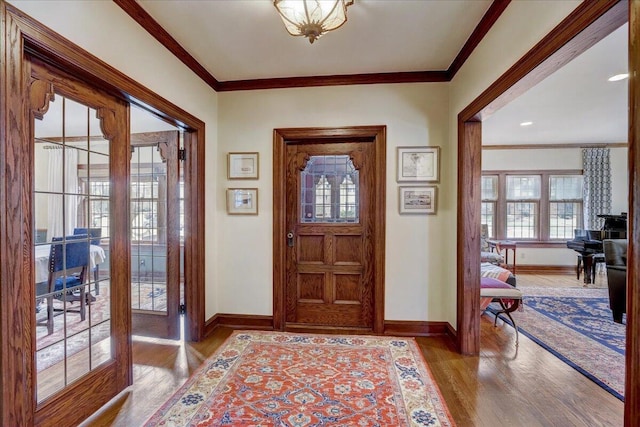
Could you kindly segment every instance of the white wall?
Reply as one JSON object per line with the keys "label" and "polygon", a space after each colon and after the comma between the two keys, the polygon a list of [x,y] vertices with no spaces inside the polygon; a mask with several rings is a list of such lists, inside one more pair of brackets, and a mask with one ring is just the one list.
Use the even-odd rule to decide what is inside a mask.
{"label": "white wall", "polygon": [[206,123],[205,198],[206,248],[208,256],[205,268],[206,288],[205,292],[206,302],[205,315],[207,319],[217,312],[214,299],[213,280],[217,261],[214,255],[218,249],[214,246],[215,203],[217,183],[216,141],[217,135],[217,94],[163,46],[152,37],[112,1],[26,1],[8,0],[16,7],[130,77]]}
{"label": "white wall", "polygon": [[[582,150],[578,148],[569,148],[565,149],[526,149],[504,150],[482,150],[482,171],[513,170],[582,170]],[[612,213],[628,212],[628,197],[627,148],[611,148],[610,152],[612,192]],[[574,266],[576,262],[576,252],[567,248],[518,248],[517,264],[553,266]]]}
{"label": "white wall", "polygon": [[[272,171],[273,129],[291,127],[333,127],[363,125],[387,125],[386,281],[385,320],[442,320],[446,318],[444,289],[446,272],[451,269],[451,261],[441,249],[441,243],[455,237],[449,218],[456,215],[449,195],[440,193],[438,211],[436,216],[401,216],[398,212],[398,184],[395,179],[396,146],[442,146],[447,144],[448,87],[445,83],[348,86],[219,93],[218,180],[221,184],[217,190],[218,244],[220,250],[217,299],[219,312],[267,315],[272,315],[272,209]],[[259,213],[257,217],[231,216],[225,214],[224,188],[237,186],[259,187]],[[226,181],[226,153],[231,151],[258,151],[260,155],[260,179],[256,181]]]}

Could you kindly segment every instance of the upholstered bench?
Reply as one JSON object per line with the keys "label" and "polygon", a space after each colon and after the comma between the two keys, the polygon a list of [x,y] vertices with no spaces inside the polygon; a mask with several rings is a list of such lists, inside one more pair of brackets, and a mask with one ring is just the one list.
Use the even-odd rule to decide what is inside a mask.
{"label": "upholstered bench", "polygon": [[506,314],[512,323],[516,334],[516,346],[519,341],[518,329],[515,321],[512,317],[510,313],[518,309],[521,303],[523,294],[520,290],[509,284],[494,278],[488,277],[481,277],[481,284],[480,294],[481,304],[482,311],[488,306],[490,302],[494,301],[499,303],[502,309],[495,314],[494,327],[497,326],[497,319],[500,314]]}

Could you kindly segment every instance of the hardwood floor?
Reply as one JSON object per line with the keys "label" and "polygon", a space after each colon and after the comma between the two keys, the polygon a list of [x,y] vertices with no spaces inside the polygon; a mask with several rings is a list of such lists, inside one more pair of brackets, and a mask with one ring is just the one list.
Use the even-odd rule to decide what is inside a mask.
{"label": "hardwood floor", "polygon": [[[512,327],[501,325],[494,329],[492,318],[483,314],[481,325],[481,355],[477,357],[462,356],[456,352],[453,341],[446,336],[424,337],[416,338],[458,427],[485,426],[533,427],[538,426],[623,426],[623,403],[521,334],[519,347],[514,345],[515,337]],[[221,327],[210,337],[199,343],[183,343],[170,341],[134,340],[134,385],[85,422],[83,426],[138,426],[157,410],[203,361],[217,349],[232,331]],[[574,276],[546,275],[542,276],[522,274],[518,276],[519,286],[583,286]],[[606,286],[606,275],[598,275],[595,286]]]}

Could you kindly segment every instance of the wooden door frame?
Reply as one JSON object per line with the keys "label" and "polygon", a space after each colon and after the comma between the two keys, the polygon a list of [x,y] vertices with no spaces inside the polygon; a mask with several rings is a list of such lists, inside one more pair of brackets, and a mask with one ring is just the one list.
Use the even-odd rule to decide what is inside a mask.
{"label": "wooden door frame", "polygon": [[640,314],[640,293],[635,289],[639,281],[640,252],[637,247],[640,237],[640,215],[637,211],[640,206],[640,140],[640,84],[638,80],[640,64],[638,57],[640,53],[640,1],[603,0],[582,3],[555,28],[458,115],[458,164],[457,273],[457,340],[459,351],[464,354],[478,355],[480,348],[480,315],[479,308],[480,272],[478,267],[480,260],[479,247],[481,194],[480,189],[482,137],[482,121],[497,110],[573,59],[626,22],[629,22],[629,130],[628,153],[629,185],[629,241],[627,275],[627,317],[625,411],[625,427],[640,425],[640,324],[636,319]]}
{"label": "wooden door frame", "polygon": [[[25,65],[25,54],[30,54],[71,73],[77,78],[120,99],[152,110],[153,114],[185,131],[184,140],[187,157],[185,167],[185,193],[186,230],[185,253],[185,301],[187,308],[185,323],[185,339],[199,341],[204,335],[204,203],[204,158],[205,126],[203,122],[128,77],[59,35],[4,1],[0,1],[0,92],[0,220],[0,358],[0,425],[34,425],[36,408],[33,384],[34,368],[33,348],[36,343],[32,333],[34,326],[35,299],[31,297],[32,244],[35,232],[32,228],[31,215],[23,215],[23,206],[29,206],[31,175],[24,172],[30,170],[29,111],[28,100],[24,99]],[[127,301],[119,301],[118,305],[130,309],[130,294]],[[131,329],[129,316],[126,328]],[[130,337],[119,337],[130,341]],[[84,394],[77,399],[87,398]]]}
{"label": "wooden door frame", "polygon": [[373,141],[375,146],[374,185],[374,233],[374,305],[373,333],[381,335],[384,331],[384,289],[385,267],[386,163],[386,126],[356,126],[352,127],[328,128],[298,128],[274,129],[273,166],[273,247],[274,253],[273,282],[273,330],[284,330],[286,323],[285,319],[286,255],[286,147],[288,143],[307,141],[343,142],[344,141],[363,140]]}

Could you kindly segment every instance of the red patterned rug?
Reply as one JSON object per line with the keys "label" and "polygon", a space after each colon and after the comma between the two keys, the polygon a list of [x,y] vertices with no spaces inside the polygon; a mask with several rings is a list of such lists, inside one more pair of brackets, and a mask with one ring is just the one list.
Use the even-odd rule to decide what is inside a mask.
{"label": "red patterned rug", "polygon": [[165,425],[180,426],[392,426],[453,426],[454,422],[414,339],[371,336],[318,335],[249,331],[236,331],[147,422],[147,426]]}

